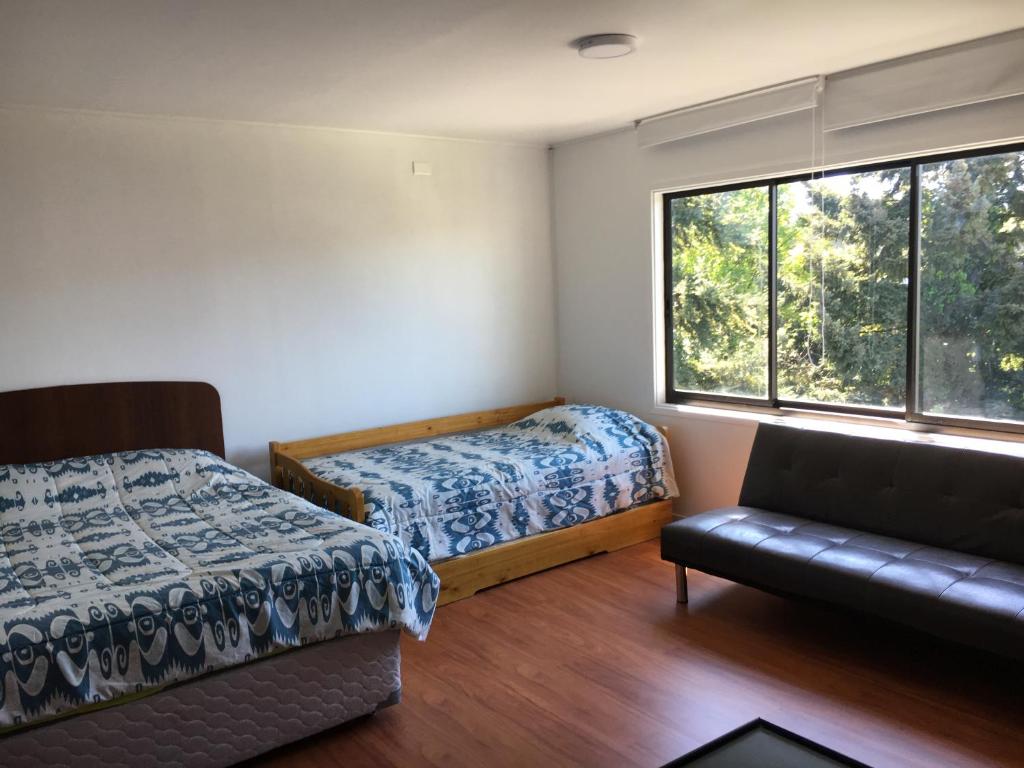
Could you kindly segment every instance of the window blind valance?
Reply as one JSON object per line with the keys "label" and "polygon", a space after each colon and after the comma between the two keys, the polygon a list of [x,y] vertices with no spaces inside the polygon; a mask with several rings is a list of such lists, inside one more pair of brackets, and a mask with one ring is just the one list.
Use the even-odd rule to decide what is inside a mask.
{"label": "window blind valance", "polygon": [[644,149],[806,110],[815,110],[817,131],[826,133],[1024,95],[1024,29],[1001,34],[821,77],[809,77],[639,120],[636,124],[637,143]]}
{"label": "window blind valance", "polygon": [[1024,29],[830,75],[826,79],[823,114],[825,131],[836,131],[889,120],[975,104],[1024,94]]}
{"label": "window blind valance", "polygon": [[819,77],[811,77],[745,93],[719,100],[705,103],[639,121],[637,128],[637,137],[640,147],[649,147],[745,124],[814,108],[818,104],[821,82]]}

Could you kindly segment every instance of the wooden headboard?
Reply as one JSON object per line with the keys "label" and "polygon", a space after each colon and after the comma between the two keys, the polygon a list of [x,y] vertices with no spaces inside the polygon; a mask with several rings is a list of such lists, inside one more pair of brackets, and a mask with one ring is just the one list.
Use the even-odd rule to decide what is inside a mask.
{"label": "wooden headboard", "polygon": [[212,384],[198,382],[126,382],[49,387],[0,393],[0,464],[40,462],[103,453],[154,448],[189,448],[204,449],[224,457],[224,446],[220,398]]}

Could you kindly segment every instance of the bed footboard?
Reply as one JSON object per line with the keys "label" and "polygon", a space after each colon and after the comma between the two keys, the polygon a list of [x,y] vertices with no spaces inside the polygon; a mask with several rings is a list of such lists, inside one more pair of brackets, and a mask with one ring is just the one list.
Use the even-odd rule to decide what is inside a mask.
{"label": "bed footboard", "polygon": [[317,505],[360,523],[365,523],[365,510],[362,490],[355,487],[341,487],[317,477],[298,460],[281,451],[279,442],[270,442],[271,482],[277,487],[295,494]]}

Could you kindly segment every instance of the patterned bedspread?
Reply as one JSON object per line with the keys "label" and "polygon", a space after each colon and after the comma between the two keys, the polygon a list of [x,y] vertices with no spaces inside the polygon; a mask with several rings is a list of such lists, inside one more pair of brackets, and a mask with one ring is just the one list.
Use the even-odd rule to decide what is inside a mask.
{"label": "patterned bedspread", "polygon": [[545,531],[567,527],[651,501],[677,495],[667,442],[659,430],[627,413],[598,406],[568,405],[546,409],[504,427],[313,458],[303,462],[313,473],[340,486],[357,486],[364,491],[368,525],[395,535],[433,562]]}
{"label": "patterned bedspread", "polygon": [[37,465],[0,465],[0,726],[20,725],[82,706],[165,685],[293,647],[342,635],[400,627],[420,638],[427,636],[439,582],[423,558],[393,537],[336,516],[265,483],[209,453],[184,449],[112,454]]}

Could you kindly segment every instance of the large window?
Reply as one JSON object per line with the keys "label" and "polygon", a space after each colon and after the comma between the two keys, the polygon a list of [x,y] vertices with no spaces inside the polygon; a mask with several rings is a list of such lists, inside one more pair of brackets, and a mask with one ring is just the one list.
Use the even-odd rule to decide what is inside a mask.
{"label": "large window", "polygon": [[901,416],[909,420],[958,423],[1024,429],[1024,148],[1018,146],[958,156],[928,158],[665,196],[666,363],[669,400],[678,402],[703,400]]}

